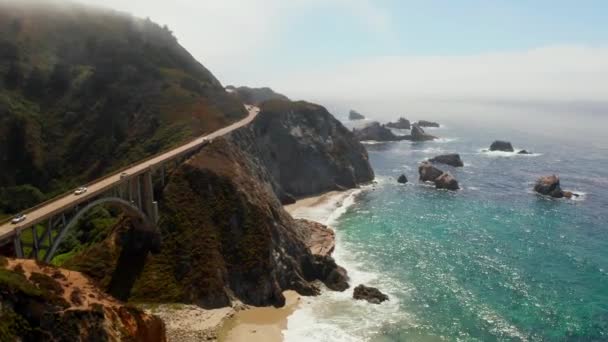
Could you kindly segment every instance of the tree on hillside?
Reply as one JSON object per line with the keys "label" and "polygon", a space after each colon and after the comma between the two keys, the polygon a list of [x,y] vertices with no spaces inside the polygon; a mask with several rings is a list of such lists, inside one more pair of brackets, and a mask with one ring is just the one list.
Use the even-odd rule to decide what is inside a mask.
{"label": "tree on hillside", "polygon": [[52,94],[57,95],[61,95],[65,93],[69,87],[71,79],[70,78],[70,68],[66,65],[62,63],[58,63],[54,68],[52,73],[51,73],[48,86]]}
{"label": "tree on hillside", "polygon": [[43,96],[46,87],[46,79],[43,73],[38,67],[34,67],[30,73],[26,81],[25,88],[25,93],[27,97],[34,98],[39,98]]}
{"label": "tree on hillside", "polygon": [[24,76],[23,75],[23,71],[21,67],[18,63],[14,62],[10,64],[4,79],[6,87],[9,89],[15,89],[22,85]]}

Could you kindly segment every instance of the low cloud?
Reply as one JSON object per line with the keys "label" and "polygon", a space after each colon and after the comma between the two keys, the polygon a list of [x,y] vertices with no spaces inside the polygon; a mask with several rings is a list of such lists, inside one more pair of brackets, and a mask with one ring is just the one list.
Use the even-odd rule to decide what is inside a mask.
{"label": "low cloud", "polygon": [[539,102],[608,102],[608,48],[598,48],[578,46],[554,46],[523,51],[462,56],[399,56],[370,58],[328,70],[309,70],[273,80],[274,84],[283,91],[301,98],[314,98],[332,102],[368,102],[375,103],[407,101],[413,99],[442,101],[497,102],[530,103]]}

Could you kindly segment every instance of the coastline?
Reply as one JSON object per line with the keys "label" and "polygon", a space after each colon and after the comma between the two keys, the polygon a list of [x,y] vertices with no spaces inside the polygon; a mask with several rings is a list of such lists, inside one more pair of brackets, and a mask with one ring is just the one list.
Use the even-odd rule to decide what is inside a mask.
{"label": "coastline", "polygon": [[[232,315],[216,328],[218,341],[227,342],[242,342],[257,341],[280,342],[284,340],[284,333],[288,327],[288,319],[299,309],[302,302],[301,296],[296,291],[285,291],[286,305],[280,308],[268,307],[249,307]],[[331,191],[318,195],[299,199],[294,203],[282,207],[296,219],[302,218],[328,225],[348,208],[346,201],[350,196],[361,191],[361,189],[351,189],[343,191]]]}
{"label": "coastline", "polygon": [[[283,292],[287,302],[282,308],[249,306],[236,302],[233,306],[216,309],[204,309],[195,305],[177,304],[163,304],[159,305],[147,304],[141,305],[145,311],[159,316],[166,323],[167,341],[198,341],[202,340],[211,341],[240,342],[257,341],[280,342],[284,340],[284,333],[288,327],[288,318],[294,314],[300,307],[302,300],[301,296],[295,291],[288,290]],[[343,191],[330,191],[322,194],[301,199],[292,204],[282,207],[296,219],[302,218],[328,225],[344,213],[349,206],[354,202],[353,196],[362,191],[361,189],[351,189]]]}

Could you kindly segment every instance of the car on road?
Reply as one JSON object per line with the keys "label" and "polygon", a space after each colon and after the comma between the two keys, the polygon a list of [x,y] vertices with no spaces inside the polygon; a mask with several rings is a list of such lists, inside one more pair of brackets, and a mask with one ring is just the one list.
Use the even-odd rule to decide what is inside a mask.
{"label": "car on road", "polygon": [[11,221],[12,224],[16,224],[25,221],[26,217],[26,215],[24,214],[19,214],[15,216]]}
{"label": "car on road", "polygon": [[120,179],[123,179],[128,177],[129,175],[128,173],[124,172],[120,174]]}
{"label": "car on road", "polygon": [[81,187],[77,188],[74,192],[74,195],[80,195],[86,193],[88,189],[85,187]]}

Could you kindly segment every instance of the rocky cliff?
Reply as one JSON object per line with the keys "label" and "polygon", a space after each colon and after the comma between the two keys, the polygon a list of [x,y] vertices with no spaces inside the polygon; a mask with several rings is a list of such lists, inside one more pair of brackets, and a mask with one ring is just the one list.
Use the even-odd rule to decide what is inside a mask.
{"label": "rocky cliff", "polygon": [[85,277],[79,273],[36,263],[30,260],[11,260],[0,257],[0,341],[139,341],[144,342],[165,341],[165,325],[158,317],[146,314],[139,309],[122,304],[99,290]]}
{"label": "rocky cliff", "polygon": [[[99,284],[111,292],[112,275],[119,273],[137,275],[133,283],[124,282],[122,292],[129,300],[139,302],[180,302],[193,303],[207,308],[226,306],[236,299],[252,305],[283,305],[282,291],[290,289],[305,295],[315,295],[320,290],[314,281],[320,280],[331,289],[343,290],[348,287],[346,271],[337,265],[330,256],[333,248],[333,234],[317,224],[293,219],[284,210],[278,197],[288,198],[341,188],[351,188],[374,177],[364,149],[347,130],[322,107],[304,102],[268,101],[262,105],[262,111],[250,126],[237,130],[227,137],[217,139],[188,161],[170,172],[170,180],[164,188],[158,189],[161,214],[159,225],[162,241],[160,254],[144,256],[144,260],[125,265],[115,260],[124,254],[124,239],[113,238],[76,253],[65,265],[95,277],[105,273]],[[319,239],[329,239],[324,243],[318,244]]]}
{"label": "rocky cliff", "polygon": [[275,100],[265,102],[261,107],[261,112],[252,124],[232,134],[230,140],[267,169],[270,176],[269,181],[280,200],[284,203],[292,202],[294,198],[313,195],[332,190],[337,190],[357,187],[360,184],[373,180],[374,174],[369,163],[367,152],[350,131],[346,128],[323,107],[312,103]]}

